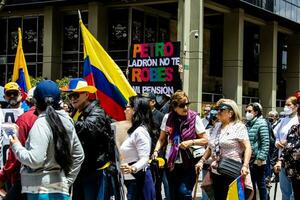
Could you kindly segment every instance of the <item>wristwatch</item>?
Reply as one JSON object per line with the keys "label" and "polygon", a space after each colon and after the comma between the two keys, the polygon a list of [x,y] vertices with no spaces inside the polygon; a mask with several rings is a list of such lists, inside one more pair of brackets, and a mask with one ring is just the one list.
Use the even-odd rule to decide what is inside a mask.
{"label": "wristwatch", "polygon": [[136,173],[137,172],[137,168],[133,166],[131,166],[131,173]]}

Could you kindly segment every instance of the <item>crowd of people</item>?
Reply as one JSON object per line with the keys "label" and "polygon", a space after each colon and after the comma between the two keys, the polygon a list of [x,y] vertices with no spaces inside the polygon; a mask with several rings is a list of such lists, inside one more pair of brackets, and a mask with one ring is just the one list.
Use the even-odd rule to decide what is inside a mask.
{"label": "crowd of people", "polygon": [[[4,95],[5,103],[0,110],[0,123],[7,125],[8,121],[13,134],[9,133],[8,129],[1,128],[1,154],[0,187],[6,192],[0,192],[3,199],[10,200],[113,200],[125,199],[132,200],[161,200],[163,187],[165,200],[193,200],[193,189],[198,180],[199,173],[202,173],[202,199],[226,200],[230,184],[240,176],[244,181],[244,195],[246,199],[254,199],[269,200],[270,182],[279,180],[283,200],[300,200],[300,101],[298,96],[287,97],[282,117],[275,111],[270,111],[265,117],[262,106],[258,102],[247,104],[244,118],[238,105],[231,99],[221,99],[214,105],[203,105],[203,113],[198,113],[188,108],[191,102],[184,91],[177,91],[171,96],[165,94],[159,106],[156,97],[152,92],[130,97],[124,112],[127,120],[118,123],[107,115],[93,95],[97,90],[94,86],[89,86],[83,78],[73,78],[66,87],[60,89],[54,81],[43,80],[28,92],[25,100],[17,83],[11,82],[4,85]],[[61,98],[62,93],[66,94],[68,101],[64,103]]]}

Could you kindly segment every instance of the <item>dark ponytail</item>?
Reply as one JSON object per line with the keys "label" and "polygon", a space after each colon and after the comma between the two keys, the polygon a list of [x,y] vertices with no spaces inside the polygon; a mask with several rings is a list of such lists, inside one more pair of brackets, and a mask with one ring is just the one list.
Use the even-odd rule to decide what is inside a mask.
{"label": "dark ponytail", "polygon": [[70,173],[73,162],[70,148],[71,146],[70,142],[70,138],[69,138],[66,130],[60,118],[56,112],[54,108],[58,109],[59,105],[52,102],[54,102],[52,97],[45,97],[45,100],[46,106],[40,106],[46,110],[46,114],[45,118],[49,125],[50,125],[53,136],[55,149],[55,158],[56,162],[60,165],[66,175]]}

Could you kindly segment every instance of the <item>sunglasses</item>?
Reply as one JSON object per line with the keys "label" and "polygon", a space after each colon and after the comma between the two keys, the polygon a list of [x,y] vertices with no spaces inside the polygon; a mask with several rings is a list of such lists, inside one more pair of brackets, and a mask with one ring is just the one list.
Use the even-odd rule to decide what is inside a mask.
{"label": "sunglasses", "polygon": [[4,94],[9,97],[13,95],[14,96],[18,96],[19,94],[19,92],[17,91],[8,91]]}
{"label": "sunglasses", "polygon": [[179,108],[185,108],[187,105],[187,108],[190,104],[190,102],[186,102],[188,103],[183,103],[178,105]]}
{"label": "sunglasses", "polygon": [[73,99],[78,99],[79,97],[82,93],[76,92],[72,92],[74,93],[70,93],[68,96],[69,99],[75,98]]}
{"label": "sunglasses", "polygon": [[217,110],[219,111],[217,112],[222,112],[226,110],[230,110],[226,108],[221,108]]}

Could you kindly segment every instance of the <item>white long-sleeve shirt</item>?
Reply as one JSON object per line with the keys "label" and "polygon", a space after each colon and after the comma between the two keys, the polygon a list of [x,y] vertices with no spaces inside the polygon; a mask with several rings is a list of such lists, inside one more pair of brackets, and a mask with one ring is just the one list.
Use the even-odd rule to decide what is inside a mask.
{"label": "white long-sleeve shirt", "polygon": [[281,120],[281,122],[276,126],[274,130],[274,134],[276,138],[276,142],[283,141],[281,140],[286,140],[287,135],[290,128],[294,125],[299,124],[297,115],[293,115],[295,116],[287,116]]}
{"label": "white long-sleeve shirt", "polygon": [[[295,116],[287,116],[281,120],[281,122],[276,126],[274,130],[274,134],[276,139],[276,143],[282,142],[286,141],[287,135],[289,131],[292,126],[298,124],[298,119],[297,115],[293,115]],[[279,149],[279,153],[278,156],[280,156],[282,151],[283,150]]]}
{"label": "white long-sleeve shirt", "polygon": [[149,159],[151,147],[151,139],[149,134],[147,130],[144,126],[140,126],[134,131],[132,132],[122,144],[120,148],[121,160],[122,163],[135,163],[131,165],[135,167],[136,167],[137,171],[139,171],[147,166],[148,161]]}

